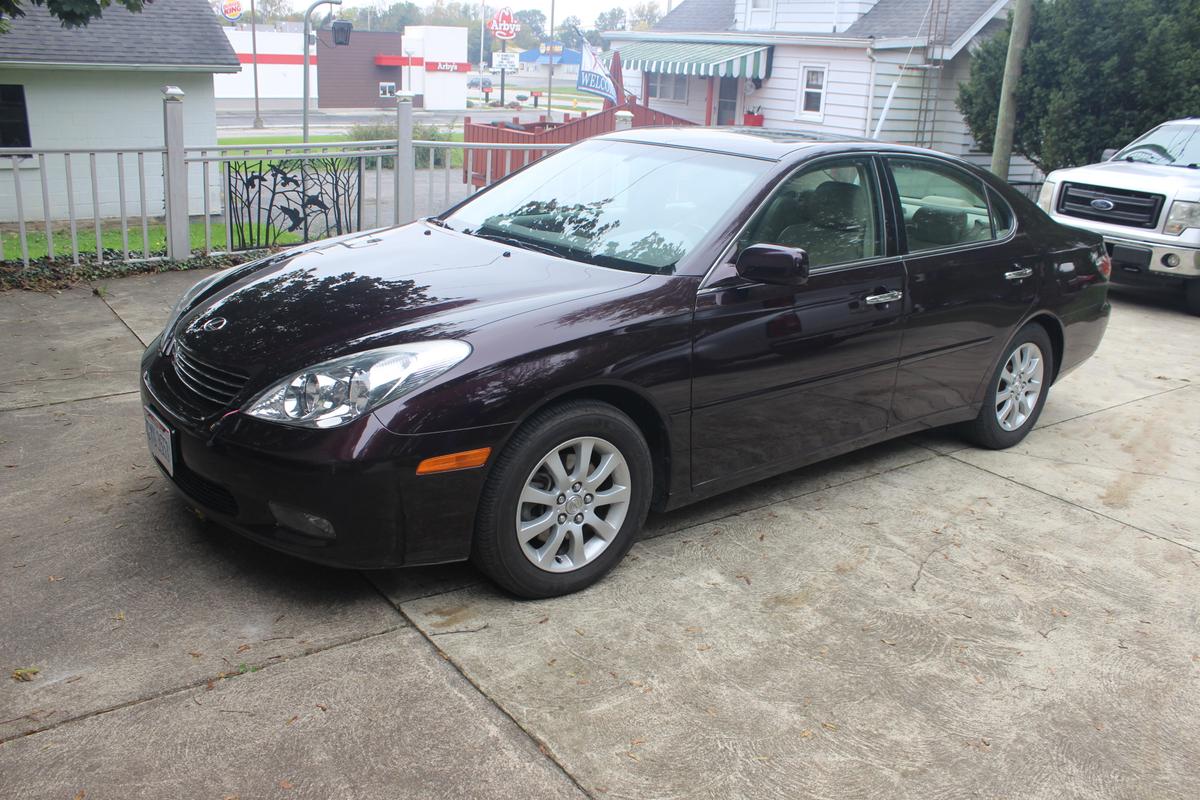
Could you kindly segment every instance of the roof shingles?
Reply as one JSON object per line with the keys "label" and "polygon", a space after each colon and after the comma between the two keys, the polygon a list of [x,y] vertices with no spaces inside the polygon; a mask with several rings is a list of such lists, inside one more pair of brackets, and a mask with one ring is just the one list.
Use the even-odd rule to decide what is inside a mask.
{"label": "roof shingles", "polygon": [[7,62],[80,65],[165,66],[200,68],[212,67],[217,71],[236,71],[240,66],[238,58],[206,0],[153,0],[139,13],[131,13],[119,6],[109,6],[102,17],[92,20],[87,27],[66,29],[41,6],[26,5],[26,16],[10,20],[10,31],[0,35],[0,66]]}

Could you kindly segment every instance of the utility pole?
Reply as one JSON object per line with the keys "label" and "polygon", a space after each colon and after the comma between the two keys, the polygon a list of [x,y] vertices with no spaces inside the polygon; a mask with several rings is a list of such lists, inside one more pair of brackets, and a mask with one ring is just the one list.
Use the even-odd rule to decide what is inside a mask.
{"label": "utility pole", "polygon": [[1016,103],[1016,90],[1021,75],[1023,55],[1029,40],[1032,12],[1032,0],[1016,0],[1010,38],[1004,70],[991,165],[991,171],[1000,178],[1007,180],[1010,166],[1017,110]]}
{"label": "utility pole", "polygon": [[316,0],[306,10],[304,16],[303,41],[303,95],[302,126],[303,142],[308,144],[309,138],[310,71],[310,57],[311,13],[322,4],[342,5],[343,0]]}
{"label": "utility pole", "polygon": [[256,37],[256,31],[258,20],[255,8],[255,4],[254,0],[250,0],[252,45],[253,75],[255,114],[253,125],[255,129],[264,129],[264,122],[261,116],[260,109],[259,82]]}
{"label": "utility pole", "polygon": [[549,73],[546,108],[547,120],[553,123],[552,97],[553,93],[554,61],[554,54],[555,38],[554,34],[555,20],[555,1],[551,0],[550,9],[549,56],[548,75]]}
{"label": "utility pole", "polygon": [[486,33],[487,12],[486,7],[486,0],[481,0],[481,20],[480,24],[481,28],[480,43],[479,68],[479,91],[484,100],[484,105],[486,108],[488,96],[483,90],[484,86],[484,60]]}

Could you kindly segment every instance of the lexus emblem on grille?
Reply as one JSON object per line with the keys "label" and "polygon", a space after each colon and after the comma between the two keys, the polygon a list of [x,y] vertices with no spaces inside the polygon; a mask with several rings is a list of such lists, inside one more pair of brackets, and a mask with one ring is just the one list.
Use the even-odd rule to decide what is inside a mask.
{"label": "lexus emblem on grille", "polygon": [[205,331],[212,332],[217,331],[225,327],[227,320],[222,317],[216,317],[210,319],[203,323],[201,329]]}
{"label": "lexus emblem on grille", "polygon": [[1101,211],[1110,211],[1116,206],[1112,201],[1104,198],[1098,198],[1091,201],[1090,205],[1094,208]]}

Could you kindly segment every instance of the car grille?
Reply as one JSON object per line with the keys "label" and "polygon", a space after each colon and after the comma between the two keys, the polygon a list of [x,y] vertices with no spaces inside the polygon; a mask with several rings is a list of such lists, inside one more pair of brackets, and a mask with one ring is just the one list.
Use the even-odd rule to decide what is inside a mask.
{"label": "car grille", "polygon": [[189,469],[184,464],[180,463],[176,467],[173,479],[178,487],[187,495],[202,506],[218,513],[232,517],[236,517],[238,512],[238,505],[235,498],[227,489],[196,474]]}
{"label": "car grille", "polygon": [[173,358],[174,372],[180,383],[194,397],[188,398],[199,402],[198,404],[224,408],[231,404],[245,385],[249,376],[223,368],[217,367],[198,358],[186,348],[177,344]]}
{"label": "car grille", "polygon": [[[1059,212],[1066,215],[1113,224],[1150,229],[1157,227],[1159,215],[1165,201],[1164,195],[1081,184],[1064,183],[1058,206]],[[1108,207],[1097,208],[1092,202],[1098,202],[1101,206],[1112,205]]]}

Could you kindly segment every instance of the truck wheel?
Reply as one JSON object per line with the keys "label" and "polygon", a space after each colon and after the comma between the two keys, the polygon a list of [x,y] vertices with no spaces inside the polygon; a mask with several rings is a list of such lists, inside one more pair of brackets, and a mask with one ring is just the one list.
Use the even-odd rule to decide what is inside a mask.
{"label": "truck wheel", "polygon": [[1200,279],[1193,279],[1185,282],[1185,297],[1187,310],[1194,315],[1200,316]]}

